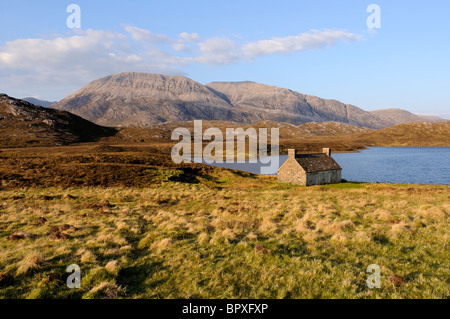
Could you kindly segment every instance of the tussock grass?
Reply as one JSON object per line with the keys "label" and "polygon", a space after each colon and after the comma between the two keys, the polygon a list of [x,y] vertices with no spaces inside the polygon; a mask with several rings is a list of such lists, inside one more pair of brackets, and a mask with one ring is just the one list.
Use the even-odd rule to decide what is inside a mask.
{"label": "tussock grass", "polygon": [[34,269],[38,269],[42,266],[44,259],[42,255],[38,252],[34,251],[29,253],[18,263],[18,267],[16,273],[17,276],[19,276],[26,273],[30,270]]}
{"label": "tussock grass", "polygon": [[[213,180],[196,183],[167,180],[143,187],[89,187],[0,189],[0,272],[5,281],[0,283],[0,298],[304,298],[445,298],[450,295],[449,278],[449,231],[450,211],[448,186],[365,184],[348,184],[308,187],[280,185],[273,178],[240,176],[228,171],[218,171]],[[64,285],[69,274],[64,271],[69,264],[79,264],[82,272],[81,289],[70,290]],[[368,289],[365,282],[367,278],[366,267],[371,264],[379,264],[382,274],[382,289]],[[49,231],[54,225],[70,236],[50,240]],[[15,230],[37,235],[13,241],[7,239]],[[406,284],[395,286],[388,279],[392,274],[405,278]],[[61,227],[67,224],[75,228]]]}
{"label": "tussock grass", "polygon": [[83,251],[80,259],[81,263],[85,264],[92,263],[92,264],[96,263],[97,260],[95,256],[91,251],[82,249],[84,250]]}
{"label": "tussock grass", "polygon": [[120,266],[119,262],[115,260],[111,260],[105,265],[105,269],[111,274],[115,276],[118,276],[120,270]]}
{"label": "tussock grass", "polygon": [[103,282],[93,288],[87,293],[82,297],[85,299],[115,299],[119,297],[123,290],[122,287],[118,286],[114,283],[108,282]]}

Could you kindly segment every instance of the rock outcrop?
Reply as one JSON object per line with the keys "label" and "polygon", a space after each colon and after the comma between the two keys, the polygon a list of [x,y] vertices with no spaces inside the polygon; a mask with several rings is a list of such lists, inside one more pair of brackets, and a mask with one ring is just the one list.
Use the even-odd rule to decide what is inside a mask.
{"label": "rock outcrop", "polygon": [[111,128],[101,127],[69,112],[41,107],[19,99],[12,98],[5,94],[0,94],[0,147],[42,146],[51,146],[68,144],[72,143],[94,141],[102,137],[114,134],[116,130]]}

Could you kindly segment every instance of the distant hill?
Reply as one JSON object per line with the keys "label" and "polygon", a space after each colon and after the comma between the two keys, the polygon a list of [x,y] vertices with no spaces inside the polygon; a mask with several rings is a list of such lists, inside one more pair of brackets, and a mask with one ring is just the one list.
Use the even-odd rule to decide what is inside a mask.
{"label": "distant hill", "polygon": [[58,102],[55,101],[53,102],[42,100],[41,100],[31,97],[27,97],[22,99],[23,100],[32,103],[32,104],[44,107],[48,107]]}
{"label": "distant hill", "polygon": [[335,136],[352,134],[373,131],[373,129],[337,122],[311,122],[296,126],[288,123],[268,121],[264,121],[244,127],[244,129],[248,127],[261,128],[279,128],[279,137],[282,139],[295,139],[314,138],[324,136]]}
{"label": "distant hill", "polygon": [[384,109],[372,111],[371,112],[379,117],[384,119],[384,120],[392,122],[394,125],[403,123],[416,122],[424,122],[435,123],[447,121],[445,119],[435,116],[425,116],[417,115],[405,110],[393,108],[390,109]]}
{"label": "distant hill", "polygon": [[22,100],[10,97],[5,94],[0,94],[0,147],[46,146],[51,146],[68,144],[78,142],[83,142],[94,141],[102,137],[114,134],[116,129],[102,127],[88,121],[80,117],[67,112],[38,106]]}
{"label": "distant hill", "polygon": [[[336,122],[319,122],[321,123],[312,122],[296,126],[292,124],[272,121],[262,121],[254,124],[244,125],[236,122],[216,121],[203,121],[202,128],[205,130],[210,127],[219,128],[225,134],[227,128],[242,128],[246,130],[251,127],[256,129],[259,135],[258,128],[269,128],[268,134],[270,135],[270,128],[279,128],[279,139],[297,139],[312,138],[326,136],[332,136],[345,135],[373,131],[372,129]],[[187,121],[183,122],[170,122],[158,124],[147,127],[135,128],[120,128],[120,139],[126,134],[134,139],[133,141],[143,140],[146,141],[154,141],[158,138],[169,140],[173,130],[179,127],[187,128],[193,133],[194,128],[193,121]]]}
{"label": "distant hill", "polygon": [[401,124],[394,126],[382,129],[364,133],[350,135],[349,138],[356,142],[369,146],[446,146],[450,146],[450,121],[436,123],[418,122]]}
{"label": "distant hill", "polygon": [[317,122],[332,121],[373,128],[387,127],[392,123],[360,108],[334,100],[328,100],[277,87],[251,82],[215,82],[204,85],[182,76],[170,76],[142,73],[122,73],[103,78],[90,83],[51,107],[74,113],[100,125],[111,126],[146,126],[162,122],[179,121],[187,121],[195,119],[227,121],[249,124],[270,120],[298,125],[313,121]]}
{"label": "distant hill", "polygon": [[344,135],[360,133],[373,131],[373,129],[343,123],[333,122],[324,122],[318,123],[314,122],[310,122],[299,126],[304,130],[315,136],[329,136]]}

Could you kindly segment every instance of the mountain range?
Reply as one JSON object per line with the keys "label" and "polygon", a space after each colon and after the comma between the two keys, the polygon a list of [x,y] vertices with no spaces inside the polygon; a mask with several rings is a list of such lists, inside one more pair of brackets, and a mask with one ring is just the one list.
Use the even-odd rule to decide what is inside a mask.
{"label": "mountain range", "polygon": [[405,111],[409,115],[399,112],[383,111],[367,112],[358,107],[337,101],[304,94],[287,89],[253,82],[213,82],[205,85],[183,76],[169,76],[157,74],[127,72],[109,76],[93,81],[50,107],[68,111],[100,125],[113,127],[144,126],[173,121],[187,121],[195,119],[227,121],[249,124],[267,120],[298,125],[313,121],[318,122],[332,121],[376,129],[413,121],[439,121],[439,119],[424,118]]}
{"label": "mountain range", "polygon": [[[5,94],[0,94],[0,148],[10,148],[34,146],[54,146],[85,142],[115,143],[122,144],[139,143],[170,145],[171,141],[171,132],[179,126],[193,130],[193,121],[178,121],[158,123],[147,127],[134,126],[118,128],[104,127],[93,123],[69,112],[58,110],[48,107],[41,107],[22,100],[10,97]],[[270,127],[279,127],[280,141],[284,146],[288,145],[300,149],[314,151],[323,147],[332,147],[336,150],[345,151],[361,149],[365,146],[448,146],[450,131],[450,121],[438,123],[417,122],[397,125],[390,127],[376,130],[344,123],[334,122],[310,122],[300,125],[268,120],[250,124],[244,124],[236,122],[216,121],[204,121],[203,128],[216,127],[223,129],[233,127],[253,128]]]}
{"label": "mountain range", "polygon": [[22,98],[22,100],[32,103],[32,104],[44,107],[48,107],[58,102],[54,101],[54,102],[42,100],[32,97],[25,97],[27,98]]}

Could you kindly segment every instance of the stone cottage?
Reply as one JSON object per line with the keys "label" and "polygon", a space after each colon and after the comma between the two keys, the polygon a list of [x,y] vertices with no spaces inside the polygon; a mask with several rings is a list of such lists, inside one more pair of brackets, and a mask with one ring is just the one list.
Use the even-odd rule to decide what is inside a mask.
{"label": "stone cottage", "polygon": [[288,149],[288,158],[278,170],[278,181],[282,183],[305,185],[305,186],[335,183],[341,183],[341,173],[342,169],[336,161],[331,156],[331,150],[328,148],[324,148],[321,153],[313,153],[297,154],[294,149]]}

